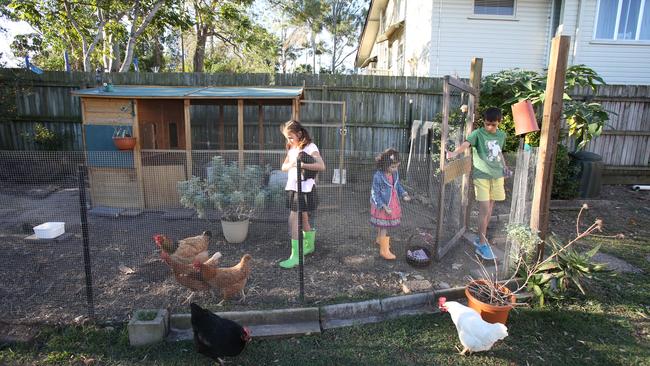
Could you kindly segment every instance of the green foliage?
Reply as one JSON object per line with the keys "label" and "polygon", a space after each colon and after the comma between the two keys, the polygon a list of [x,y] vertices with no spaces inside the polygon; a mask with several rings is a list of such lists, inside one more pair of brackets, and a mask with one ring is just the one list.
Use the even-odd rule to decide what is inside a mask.
{"label": "green foliage", "polygon": [[[278,44],[277,37],[269,32],[262,26],[256,23],[248,13],[253,1],[249,0],[229,0],[231,1],[208,2],[194,2],[193,5],[195,14],[194,21],[197,43],[193,61],[194,71],[227,72],[272,72],[275,64]],[[213,42],[210,48],[205,47],[209,36],[213,37]]]}
{"label": "green foliage", "polygon": [[588,103],[572,100],[566,102],[564,108],[564,113],[569,130],[569,135],[574,137],[576,141],[576,151],[582,150],[586,145],[590,141],[596,137],[601,135],[605,123],[609,118],[608,114],[604,109],[600,103]]}
{"label": "green foliage", "polygon": [[560,144],[558,146],[553,174],[553,184],[551,192],[551,197],[554,199],[574,199],[578,194],[579,183],[577,179],[578,170],[576,165],[569,155],[568,150],[565,146]]}
{"label": "green foliage", "polygon": [[509,254],[517,258],[522,257],[525,263],[532,263],[535,258],[536,251],[538,246],[542,241],[536,233],[533,233],[529,226],[518,224],[507,224],[506,229],[507,237],[518,244],[519,248],[518,252]]}
{"label": "green foliage", "polygon": [[118,138],[131,137],[131,128],[128,126],[113,126],[114,131],[112,137],[114,138]]}
{"label": "green foliage", "polygon": [[543,307],[548,299],[558,300],[564,298],[567,291],[571,288],[576,288],[583,295],[585,295],[585,281],[592,279],[599,274],[608,271],[605,265],[592,262],[592,258],[600,248],[600,244],[587,252],[581,253],[571,248],[566,248],[562,249],[562,245],[554,237],[550,237],[548,241],[556,255],[554,259],[543,263],[535,269],[535,272],[529,276],[527,283],[527,290],[531,292],[534,296],[535,301],[538,306]]}
{"label": "green foliage", "polygon": [[138,310],[140,311],[136,311],[136,320],[141,321],[149,321],[154,320],[157,316],[158,312],[155,310]]}
{"label": "green foliage", "polygon": [[221,219],[225,221],[239,221],[252,217],[255,208],[263,207],[265,203],[266,193],[262,188],[262,182],[263,170],[258,165],[246,165],[242,171],[236,162],[226,164],[221,156],[215,156],[211,162],[209,173],[206,180],[195,176],[186,181],[179,182],[177,187],[180,197],[180,202],[184,207],[195,209],[200,217],[205,218],[206,210],[213,207],[220,211],[222,215]]}
{"label": "green foliage", "polygon": [[54,151],[59,150],[63,147],[66,140],[69,137],[65,135],[60,135],[53,131],[49,129],[41,123],[36,123],[34,126],[33,131],[22,135],[23,138],[29,141],[33,141],[36,145],[39,150]]}
{"label": "green foliage", "polygon": [[308,64],[300,64],[294,69],[294,73],[301,74],[311,74],[312,72],[312,65]]}
{"label": "green foliage", "polygon": [[210,208],[210,204],[207,194],[206,196],[207,187],[207,183],[202,179],[193,175],[189,180],[178,182],[177,187],[180,197],[180,202],[184,207],[194,209],[196,210],[200,218],[205,218],[206,210]]}
{"label": "green foliage", "polygon": [[329,5],[324,17],[324,27],[331,36],[330,48],[326,51],[332,56],[330,66],[328,69],[321,68],[320,73],[336,73],[344,70],[343,63],[353,52],[343,52],[346,47],[350,48],[355,47],[358,42],[364,19],[361,15],[365,13],[365,9],[360,2],[343,0],[329,0],[323,2]]}
{"label": "green foliage", "polygon": [[[513,151],[517,149],[518,143],[517,138],[514,134],[514,123],[512,119],[511,105],[519,101],[526,99],[530,100],[536,110],[538,122],[541,122],[541,109],[544,104],[547,75],[528,70],[510,69],[483,77],[481,89],[481,114],[485,108],[495,106],[501,108],[504,115],[503,123],[498,127],[509,133],[504,151]],[[592,69],[583,65],[573,65],[567,69],[565,81],[563,116],[566,120],[569,127],[568,135],[576,140],[576,151],[584,148],[588,142],[600,135],[604,126],[609,118],[608,114],[599,103],[573,99],[568,93],[576,87],[587,87],[591,89],[592,93],[596,92],[598,85],[605,84],[603,79]],[[539,143],[539,133],[531,133],[526,136],[526,142],[534,146]]]}
{"label": "green foliage", "polygon": [[[3,13],[11,20],[24,21],[36,30],[42,45],[30,52],[35,64],[47,69],[63,70],[64,65],[62,56],[65,49],[69,52],[70,62],[73,69],[89,71],[93,69],[92,65],[100,65],[104,63],[104,56],[118,66],[122,60],[115,59],[116,55],[111,52],[112,46],[118,46],[123,50],[127,48],[131,36],[136,48],[151,39],[146,33],[162,35],[167,29],[189,24],[180,0],[164,0],[149,24],[142,24],[149,19],[147,14],[154,9],[155,0],[142,0],[135,2],[128,0],[91,0],[84,2],[67,1],[11,0]],[[146,60],[149,55],[135,54]],[[134,32],[130,32],[132,24],[135,26]]]}

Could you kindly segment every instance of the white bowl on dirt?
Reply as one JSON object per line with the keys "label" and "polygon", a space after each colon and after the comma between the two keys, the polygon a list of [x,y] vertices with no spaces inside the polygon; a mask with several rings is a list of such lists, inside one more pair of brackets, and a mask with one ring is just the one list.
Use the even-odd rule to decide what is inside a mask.
{"label": "white bowl on dirt", "polygon": [[57,237],[61,235],[65,232],[65,222],[47,222],[40,225],[33,227],[34,232],[38,239],[52,239]]}

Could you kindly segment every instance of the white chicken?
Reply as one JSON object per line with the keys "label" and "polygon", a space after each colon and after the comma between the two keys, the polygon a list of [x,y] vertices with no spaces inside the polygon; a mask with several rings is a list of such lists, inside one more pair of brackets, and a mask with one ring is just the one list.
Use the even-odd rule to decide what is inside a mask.
{"label": "white chicken", "polygon": [[443,312],[449,312],[457,330],[460,341],[464,348],[460,353],[462,355],[469,351],[469,353],[489,350],[496,341],[503,339],[508,336],[507,328],[504,324],[498,323],[492,324],[483,320],[478,312],[457,302],[447,302],[445,297],[440,297],[438,303],[439,309]]}

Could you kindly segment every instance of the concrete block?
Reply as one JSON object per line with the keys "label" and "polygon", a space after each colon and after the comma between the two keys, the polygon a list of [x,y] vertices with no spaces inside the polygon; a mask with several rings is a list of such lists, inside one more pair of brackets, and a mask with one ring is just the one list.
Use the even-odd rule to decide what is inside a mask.
{"label": "concrete block", "polygon": [[171,314],[170,317],[170,327],[173,329],[191,329],[191,318],[190,314]]}
{"label": "concrete block", "polygon": [[[249,328],[253,337],[279,337],[288,336],[320,334],[319,309],[315,308],[307,308],[285,309],[264,311],[220,312],[214,313],[223,318],[229,319]],[[174,314],[171,318],[171,326],[172,330],[167,338],[167,341],[188,340],[193,338],[193,333],[191,327],[191,314]]]}
{"label": "concrete block", "polygon": [[402,310],[408,308],[415,308],[425,306],[430,306],[434,303],[435,299],[433,292],[425,292],[416,294],[400,296],[391,297],[380,300],[381,306],[383,312],[390,312]]}
{"label": "concrete block", "polygon": [[[169,332],[169,312],[165,309],[143,309],[134,311],[133,317],[129,322],[127,326],[130,344],[133,346],[141,346],[161,342]],[[138,320],[139,315],[149,311],[156,311],[157,313],[156,317],[151,321]]]}
{"label": "concrete block", "polygon": [[325,306],[321,308],[321,327],[324,329],[334,328],[352,325],[376,322],[380,321],[384,319],[380,300],[371,300],[361,302],[341,304]]}

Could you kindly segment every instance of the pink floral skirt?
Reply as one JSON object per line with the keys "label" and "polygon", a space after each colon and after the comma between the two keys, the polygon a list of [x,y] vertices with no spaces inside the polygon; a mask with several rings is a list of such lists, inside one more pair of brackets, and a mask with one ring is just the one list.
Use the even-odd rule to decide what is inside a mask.
{"label": "pink floral skirt", "polygon": [[382,208],[378,208],[372,203],[370,213],[371,215],[370,222],[373,226],[380,227],[396,227],[400,225],[401,221],[401,209],[398,196],[395,187],[392,190],[389,206],[391,210],[391,214],[389,214]]}

